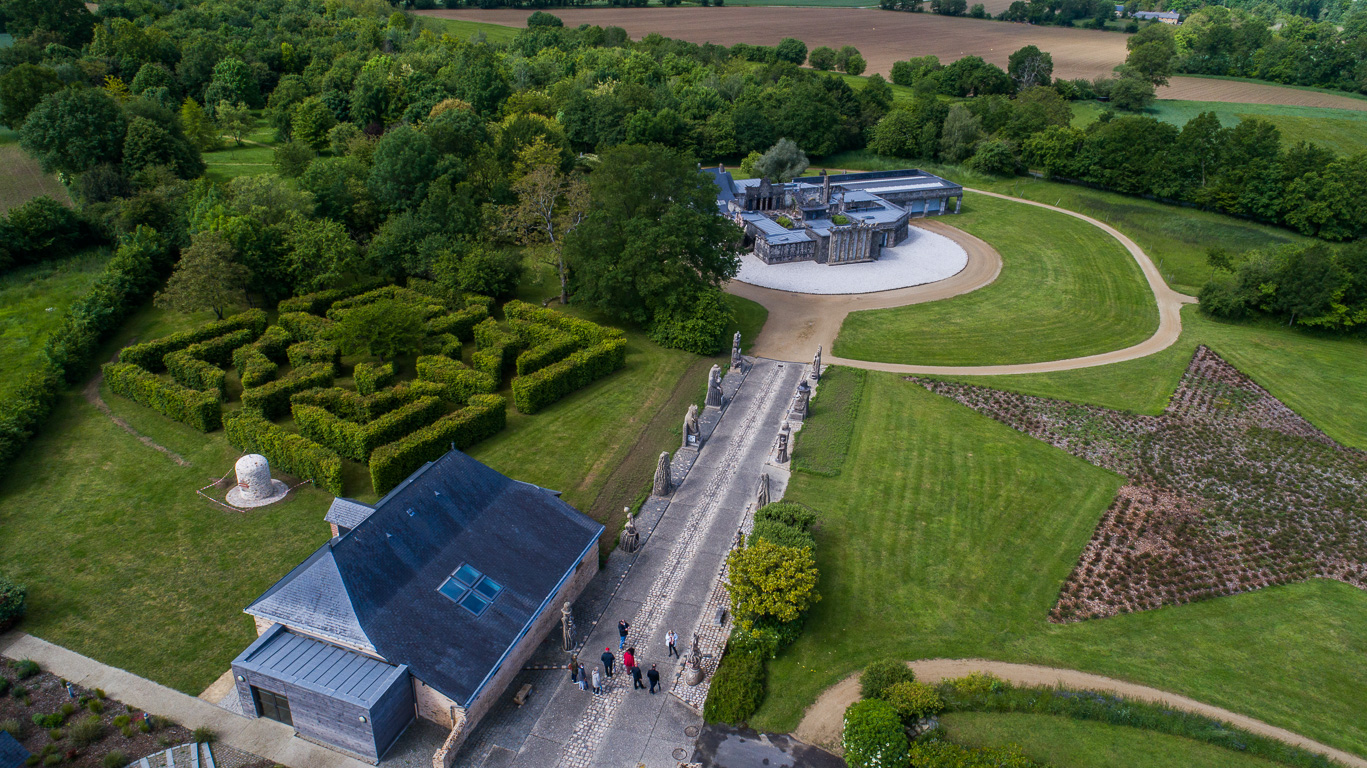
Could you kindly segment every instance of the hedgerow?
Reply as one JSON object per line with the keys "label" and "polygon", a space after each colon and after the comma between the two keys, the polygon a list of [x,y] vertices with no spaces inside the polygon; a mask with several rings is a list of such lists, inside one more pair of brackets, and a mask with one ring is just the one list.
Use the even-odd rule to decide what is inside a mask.
{"label": "hedgerow", "polygon": [[765,663],[761,653],[732,641],[723,657],[713,678],[704,707],[703,715],[706,721],[712,723],[721,722],[735,725],[746,723],[762,702],[765,694]]}
{"label": "hedgerow", "polygon": [[253,343],[235,349],[232,354],[233,363],[237,370],[244,388],[260,386],[273,378],[278,370],[278,363],[287,359],[287,349],[292,340],[290,333],[279,325],[272,325]]}
{"label": "hedgerow", "polygon": [[0,218],[0,274],[17,267],[63,257],[100,241],[99,235],[86,219],[76,211],[46,195],[29,200],[9,210],[8,216]]}
{"label": "hedgerow", "polygon": [[436,421],[395,442],[382,446],[373,452],[369,463],[373,486],[377,493],[385,493],[401,482],[425,463],[441,457],[451,448],[464,449],[502,430],[506,425],[506,401],[498,395],[473,395],[467,406]]}
{"label": "hedgerow", "polygon": [[0,574],[0,632],[6,631],[20,621],[26,613],[27,588],[23,585],[15,582]]}
{"label": "hedgerow", "polygon": [[472,365],[475,369],[485,373],[500,381],[512,357],[519,349],[519,342],[516,336],[503,328],[490,317],[474,327],[473,334],[477,349],[472,355]]}
{"label": "hedgerow", "polygon": [[226,373],[220,366],[226,364],[236,351],[252,342],[256,334],[250,329],[243,329],[191,345],[165,355],[163,360],[169,373],[176,382],[193,389],[211,389],[223,392]]}
{"label": "hedgerow", "polygon": [[626,344],[624,340],[616,339],[574,353],[564,360],[524,376],[519,376],[513,380],[512,387],[514,402],[518,410],[525,414],[533,414],[573,392],[625,366]]}
{"label": "hedgerow", "polygon": [[114,393],[154,409],[172,419],[186,424],[206,433],[217,429],[222,424],[222,406],[219,391],[198,390],[163,380],[139,366],[129,363],[107,363],[103,368],[105,380]]}
{"label": "hedgerow", "polygon": [[434,336],[430,336],[423,342],[422,351],[427,354],[434,354],[461,360],[463,352],[463,345],[460,339],[450,332]]}
{"label": "hedgerow", "polygon": [[287,350],[287,358],[291,366],[298,367],[319,363],[330,365],[335,375],[340,367],[341,355],[340,347],[335,342],[319,339],[291,344]]}
{"label": "hedgerow", "polygon": [[503,306],[504,313],[507,318],[527,321],[551,326],[571,334],[584,346],[591,346],[614,340],[625,340],[625,333],[619,329],[604,326],[559,312],[513,299]]}
{"label": "hedgerow", "polygon": [[581,343],[573,336],[552,326],[522,321],[513,321],[510,325],[525,350],[516,358],[515,367],[518,376],[527,375],[564,359],[582,347]]}
{"label": "hedgerow", "polygon": [[310,480],[334,495],[343,494],[342,461],[337,454],[300,435],[288,431],[270,422],[257,413],[243,409],[226,417],[224,424],[228,442],[242,451],[263,454],[276,469],[306,480]]}
{"label": "hedgerow", "polygon": [[488,318],[489,314],[487,307],[481,304],[475,304],[455,312],[437,316],[427,320],[425,324],[429,334],[436,335],[449,333],[464,341],[472,340],[474,327]]}
{"label": "hedgerow", "polygon": [[353,378],[358,392],[364,396],[372,395],[392,382],[395,376],[395,369],[393,363],[379,363],[363,362],[356,365],[353,370]]}
{"label": "hedgerow", "polygon": [[267,418],[274,418],[284,413],[289,408],[290,396],[307,389],[325,386],[331,383],[334,375],[333,366],[328,363],[314,363],[293,369],[288,375],[283,378],[268,382],[258,387],[244,390],[241,398],[244,408],[255,410]]}
{"label": "hedgerow", "polygon": [[494,393],[497,389],[498,381],[486,373],[472,369],[457,361],[442,356],[424,356],[417,358],[416,365],[418,380],[440,384],[444,389],[443,399],[452,404],[465,404],[473,395]]}
{"label": "hedgerow", "polygon": [[365,423],[345,420],[320,407],[294,403],[292,410],[296,424],[301,434],[335,451],[344,457],[361,462],[366,461],[377,447],[393,442],[434,421],[443,411],[442,401],[435,397],[424,397]]}
{"label": "hedgerow", "polygon": [[241,367],[237,360],[239,354],[245,354],[247,350],[255,350],[278,363],[287,360],[287,350],[293,341],[293,339],[288,331],[280,325],[271,325],[253,343],[234,351],[233,365]]}
{"label": "hedgerow", "polygon": [[375,289],[337,301],[327,311],[327,317],[335,322],[344,313],[350,309],[383,300],[393,300],[413,307],[419,311],[425,319],[447,313],[448,309],[441,301],[406,288],[391,285]]}
{"label": "hedgerow", "polygon": [[120,353],[119,362],[130,363],[154,374],[165,370],[164,358],[169,353],[183,349],[193,344],[222,336],[231,332],[246,329],[250,330],[255,338],[264,332],[267,322],[265,310],[253,309],[201,327],[124,348]]}
{"label": "hedgerow", "polygon": [[278,322],[291,336],[296,342],[328,337],[332,324],[330,320],[310,314],[301,312],[291,312],[278,315]]}
{"label": "hedgerow", "polygon": [[299,312],[322,316],[335,302],[368,292],[384,285],[385,281],[380,277],[362,281],[352,286],[315,292],[279,301],[277,308],[280,314]]}
{"label": "hedgerow", "polygon": [[309,405],[323,408],[344,419],[360,422],[369,421],[417,398],[405,396],[410,392],[408,387],[402,386],[381,390],[371,395],[362,395],[355,391],[337,387],[315,388],[306,390],[293,394],[290,399],[292,405]]}

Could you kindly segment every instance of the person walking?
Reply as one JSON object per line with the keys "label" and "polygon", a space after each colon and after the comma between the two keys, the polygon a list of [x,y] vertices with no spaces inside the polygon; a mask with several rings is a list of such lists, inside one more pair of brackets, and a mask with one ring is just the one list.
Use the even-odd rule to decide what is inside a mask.
{"label": "person walking", "polygon": [[619,650],[625,648],[626,642],[628,635],[630,624],[624,619],[619,621],[618,629],[619,635]]}
{"label": "person walking", "polygon": [[582,664],[577,664],[577,673],[578,680],[577,684],[581,691],[587,691],[589,684],[589,677]]}
{"label": "person walking", "polygon": [[642,673],[639,666],[632,666],[630,670],[633,681],[633,690],[638,689],[645,689],[646,687],[642,681]]}
{"label": "person walking", "polygon": [[623,655],[623,664],[626,669],[629,670],[636,667],[635,652],[634,646],[626,649]]}
{"label": "person walking", "polygon": [[603,664],[606,676],[610,678],[613,673],[613,669],[615,658],[609,647],[606,647],[600,658]]}
{"label": "person walking", "polygon": [[602,686],[602,679],[599,672],[595,669],[592,674],[592,681],[593,693],[596,695],[601,694]]}
{"label": "person walking", "polygon": [[656,693],[656,688],[660,686],[660,675],[656,665],[653,663],[651,668],[646,674],[647,679],[649,680],[649,691],[652,695]]}
{"label": "person walking", "polygon": [[571,682],[577,684],[579,677],[579,667],[577,663],[572,661],[570,665],[571,677]]}
{"label": "person walking", "polygon": [[666,634],[666,640],[668,648],[668,653],[670,656],[679,657],[680,655],[676,647],[678,636],[672,629]]}

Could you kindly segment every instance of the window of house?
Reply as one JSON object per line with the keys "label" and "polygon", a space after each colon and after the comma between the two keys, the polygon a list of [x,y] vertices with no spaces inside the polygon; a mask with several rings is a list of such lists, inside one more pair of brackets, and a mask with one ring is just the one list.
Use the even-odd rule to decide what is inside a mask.
{"label": "window of house", "polygon": [[503,589],[501,585],[468,564],[464,564],[438,587],[439,592],[477,616],[485,611]]}
{"label": "window of house", "polygon": [[258,716],[274,720],[292,726],[292,717],[289,702],[286,696],[257,688],[253,685],[252,692]]}

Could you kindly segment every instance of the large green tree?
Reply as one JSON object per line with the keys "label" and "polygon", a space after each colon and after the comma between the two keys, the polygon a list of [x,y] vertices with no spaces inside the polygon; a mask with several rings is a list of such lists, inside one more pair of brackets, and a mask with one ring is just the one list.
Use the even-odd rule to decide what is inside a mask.
{"label": "large green tree", "polygon": [[614,317],[645,324],[658,312],[668,312],[690,304],[705,289],[716,287],[735,275],[740,265],[737,250],[741,233],[735,226],[716,214],[716,188],[710,177],[698,172],[694,159],[688,154],[660,146],[623,145],[601,154],[601,165],[590,177],[592,209],[588,217],[566,240],[566,257],[570,266],[573,300],[603,309]]}
{"label": "large green tree", "polygon": [[101,163],[117,163],[121,158],[127,123],[117,103],[103,89],[65,89],[48,96],[30,111],[20,133],[20,143],[24,150],[37,159],[46,172],[80,173]]}
{"label": "large green tree", "polygon": [[1008,60],[1008,74],[1016,83],[1018,90],[1024,90],[1032,87],[1050,85],[1053,69],[1052,56],[1032,44],[1024,47],[1011,54]]}
{"label": "large green tree", "polygon": [[0,76],[0,123],[14,129],[20,129],[28,115],[47,95],[62,89],[64,84],[54,70],[25,62],[17,65]]}
{"label": "large green tree", "polygon": [[375,201],[392,210],[406,210],[419,205],[426,194],[428,184],[438,175],[440,158],[426,134],[410,126],[400,126],[385,134],[376,145],[368,185]]}
{"label": "large green tree", "polygon": [[53,34],[69,47],[77,48],[91,41],[93,34],[93,26],[97,21],[81,0],[6,0],[3,7],[8,32],[16,39],[28,37],[36,32],[47,32]]}
{"label": "large green tree", "polygon": [[156,295],[155,302],[157,306],[184,313],[190,313],[210,309],[221,320],[227,308],[241,303],[245,298],[245,291],[250,279],[250,271],[238,262],[233,247],[217,232],[203,232],[195,236],[190,247],[184,251],[164,290]]}

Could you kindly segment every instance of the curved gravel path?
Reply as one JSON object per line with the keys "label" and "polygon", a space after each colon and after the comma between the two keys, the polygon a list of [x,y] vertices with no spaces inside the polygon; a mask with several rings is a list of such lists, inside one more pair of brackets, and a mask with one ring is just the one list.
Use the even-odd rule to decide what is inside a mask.
{"label": "curved gravel path", "polygon": [[1023,364],[978,366],[925,366],[847,359],[832,354],[835,339],[846,316],[852,311],[889,308],[944,299],[981,288],[995,280],[1001,269],[1001,257],[989,244],[936,219],[913,219],[912,224],[947,236],[964,247],[970,257],[967,268],[948,280],[899,290],[867,294],[828,296],[789,293],[732,282],[725,290],[764,305],[769,312],[768,320],[750,352],[757,356],[796,362],[809,361],[819,343],[823,348],[825,362],[866,369],[907,374],[986,375],[1051,372],[1098,366],[1140,358],[1159,352],[1177,341],[1181,332],[1181,307],[1197,299],[1170,289],[1149,256],[1132,240],[1106,223],[1068,209],[983,190],[965,188],[968,192],[1004,199],[1068,215],[1094,225],[1119,241],[1138,263],[1155,297],[1161,319],[1157,330],[1149,339],[1124,349],[1082,357]]}
{"label": "curved gravel path", "polygon": [[[1174,709],[1193,713],[1225,722],[1244,730],[1324,755],[1344,765],[1356,768],[1367,768],[1367,760],[1250,717],[1179,695],[1107,677],[1072,670],[978,659],[931,659],[908,662],[919,681],[933,684],[947,678],[963,677],[973,672],[988,672],[1010,683],[1022,685],[1062,686],[1073,689],[1115,693],[1127,698],[1163,704]],[[860,698],[858,673],[829,688],[806,710],[793,736],[808,743],[828,747],[839,746],[844,710]]]}

